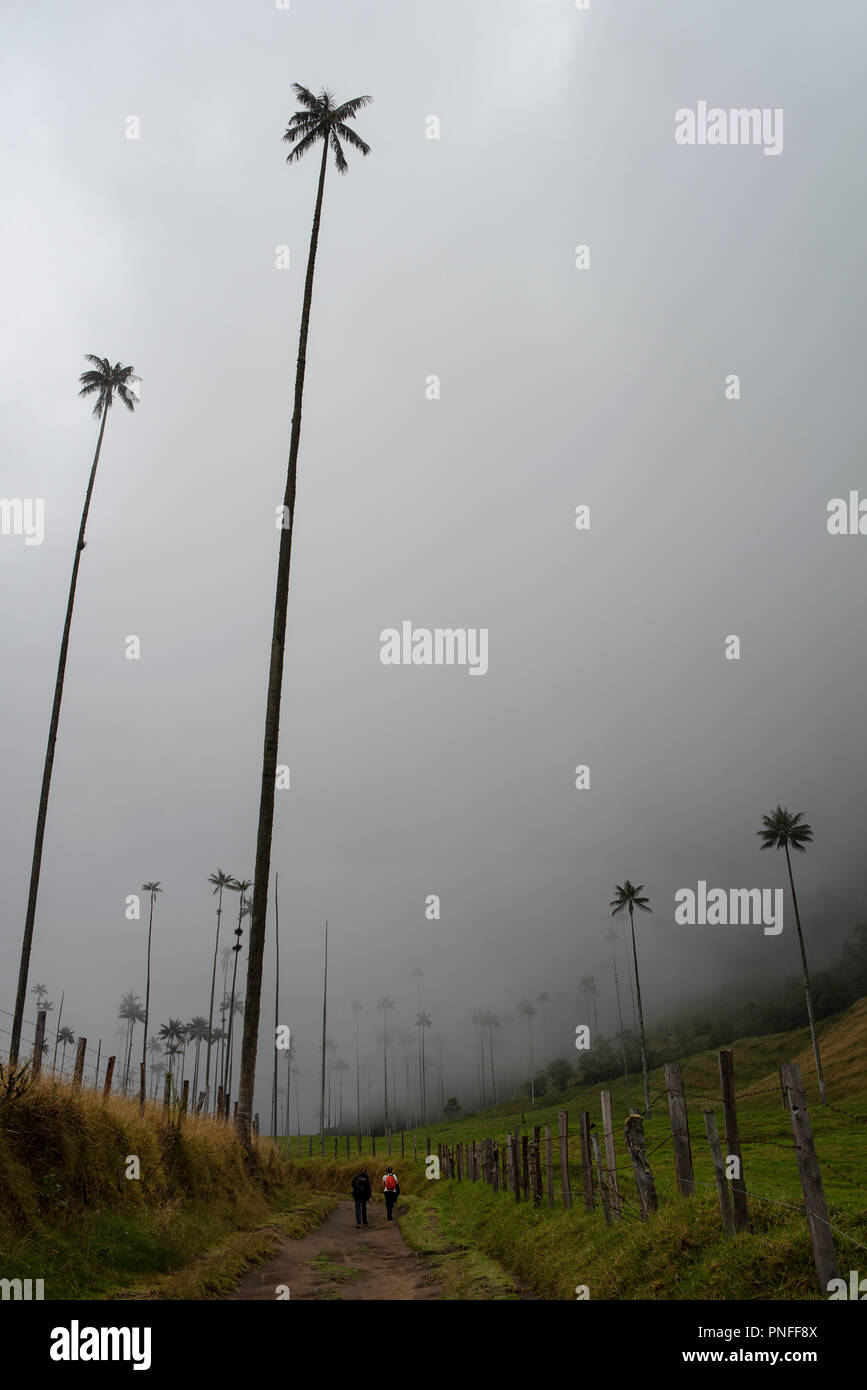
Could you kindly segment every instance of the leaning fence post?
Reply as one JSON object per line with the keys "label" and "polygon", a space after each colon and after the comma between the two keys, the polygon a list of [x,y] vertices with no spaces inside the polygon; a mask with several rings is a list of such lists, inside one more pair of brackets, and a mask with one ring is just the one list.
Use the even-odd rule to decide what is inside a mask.
{"label": "leaning fence post", "polygon": [[839,1278],[839,1272],[818,1161],[798,1063],[792,1062],[784,1065],[782,1069],[787,1088],[791,1125],[808,1222],[813,1255],[820,1293],[827,1296],[829,1281]]}
{"label": "leaning fence post", "polygon": [[79,1037],[77,1046],[72,1085],[73,1090],[77,1091],[81,1089],[85,1056],[85,1052],[87,1040],[83,1037]]}
{"label": "leaning fence post", "polygon": [[308,1158],[312,1158],[312,1133],[308,1135]]}
{"label": "leaning fence post", "polygon": [[103,1092],[103,1100],[107,1101],[110,1095],[114,1068],[116,1057],[111,1055],[107,1061]]}
{"label": "leaning fence post", "polygon": [[37,1080],[41,1073],[44,1036],[47,1011],[41,1008],[37,1013],[37,1020],[32,1065],[32,1077]]}
{"label": "leaning fence post", "polygon": [[182,1098],[182,1109],[184,1113],[186,1113],[188,1104],[189,1090],[190,1083],[189,1078],[185,1078],[183,1083]]}
{"label": "leaning fence post", "polygon": [[553,1147],[553,1143],[550,1126],[545,1126],[546,1177],[547,1202],[549,1211],[553,1211],[554,1205]]}
{"label": "leaning fence post", "polygon": [[164,1088],[163,1109],[166,1113],[169,1109],[171,1096],[172,1080],[172,1076],[171,1072],[167,1072],[164,1081]]}
{"label": "leaning fence post", "polygon": [[579,1122],[583,1187],[585,1210],[592,1213],[595,1208],[593,1185],[590,1137],[590,1118],[588,1110],[584,1109],[579,1112]]}
{"label": "leaning fence post", "polygon": [[595,1162],[604,1217],[606,1225],[610,1225],[612,1220],[610,1210],[608,1195],[602,1169],[600,1148],[597,1134],[594,1128],[590,1136],[592,1149]]}
{"label": "leaning fence post", "polygon": [[526,1201],[529,1197],[529,1183],[528,1134],[521,1135],[521,1163],[523,1196]]}
{"label": "leaning fence post", "polygon": [[731,1192],[735,1227],[737,1231],[749,1230],[748,1207],[739,1136],[735,1095],[733,1054],[730,1050],[719,1049],[718,1056],[721,1091],[725,1125],[725,1134],[727,1158],[736,1158],[737,1176],[732,1179]]}
{"label": "leaning fence post", "polygon": [[669,1062],[664,1065],[664,1072],[674,1153],[676,1177],[679,1191],[682,1196],[690,1197],[695,1195],[695,1184],[688,1125],[688,1117],[684,1091],[681,1067],[679,1062]]}
{"label": "leaning fence post", "polygon": [[351,1137],[347,1134],[345,1139],[346,1153],[346,1158],[348,1162],[351,1158]]}
{"label": "leaning fence post", "polygon": [[633,1166],[633,1170],[641,1204],[641,1218],[647,1220],[648,1213],[657,1211],[657,1197],[653,1174],[648,1161],[645,1143],[643,1123],[641,1116],[635,1112],[627,1117],[624,1129],[626,1144]]}
{"label": "leaning fence post", "polygon": [[601,1103],[603,1126],[603,1138],[605,1150],[607,1177],[610,1195],[612,1220],[620,1220],[620,1206],[616,1167],[616,1158],[612,1119],[611,1092],[604,1089],[601,1093]]}
{"label": "leaning fence post", "polygon": [[724,1162],[713,1108],[706,1108],[703,1112],[713,1165],[724,1229],[727,1235],[733,1235],[735,1230],[728,1185],[725,1174]]}
{"label": "leaning fence post", "polygon": [[568,1114],[567,1110],[561,1110],[558,1115],[558,1130],[560,1169],[564,1209],[571,1210],[572,1200],[568,1164]]}

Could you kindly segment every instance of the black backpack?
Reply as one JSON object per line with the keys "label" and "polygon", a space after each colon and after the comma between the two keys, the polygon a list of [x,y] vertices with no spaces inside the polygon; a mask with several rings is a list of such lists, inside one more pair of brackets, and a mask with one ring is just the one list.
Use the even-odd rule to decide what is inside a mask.
{"label": "black backpack", "polygon": [[368,1185],[368,1181],[364,1176],[359,1174],[352,1180],[352,1188],[353,1196],[360,1198],[365,1192]]}

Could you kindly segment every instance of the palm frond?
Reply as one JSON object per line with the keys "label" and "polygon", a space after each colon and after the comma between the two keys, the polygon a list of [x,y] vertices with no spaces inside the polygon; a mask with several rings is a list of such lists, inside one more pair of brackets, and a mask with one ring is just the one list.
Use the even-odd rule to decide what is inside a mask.
{"label": "palm frond", "polygon": [[358,136],[357,132],[350,127],[342,123],[335,123],[333,130],[353,148],[358,152],[365,156],[370,153],[370,146]]}
{"label": "palm frond", "polygon": [[334,154],[337,172],[342,175],[348,171],[348,165],[338,138],[334,130],[330,130],[330,142],[332,150]]}
{"label": "palm frond", "polygon": [[315,129],[306,134],[290,151],[287,157],[287,162],[298,162],[318,140],[327,135],[327,126],[318,125]]}

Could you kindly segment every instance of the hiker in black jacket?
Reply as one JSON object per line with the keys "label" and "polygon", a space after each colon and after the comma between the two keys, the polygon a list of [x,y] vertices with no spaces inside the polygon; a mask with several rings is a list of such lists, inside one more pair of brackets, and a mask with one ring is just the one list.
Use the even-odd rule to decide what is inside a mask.
{"label": "hiker in black jacket", "polygon": [[372,1198],[372,1190],[367,1170],[363,1167],[352,1181],[351,1190],[355,1205],[357,1228],[368,1225],[366,1208],[368,1200]]}

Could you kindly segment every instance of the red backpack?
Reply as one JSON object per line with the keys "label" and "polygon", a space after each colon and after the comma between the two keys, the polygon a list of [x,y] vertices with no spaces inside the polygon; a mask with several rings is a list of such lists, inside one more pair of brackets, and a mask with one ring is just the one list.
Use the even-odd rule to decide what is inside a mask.
{"label": "red backpack", "polygon": [[397,1181],[395,1175],[392,1173],[386,1175],[384,1183],[385,1190],[391,1192],[396,1191],[397,1187]]}

